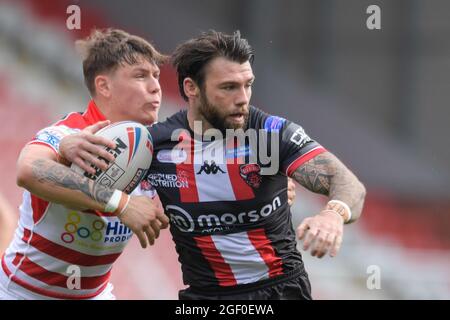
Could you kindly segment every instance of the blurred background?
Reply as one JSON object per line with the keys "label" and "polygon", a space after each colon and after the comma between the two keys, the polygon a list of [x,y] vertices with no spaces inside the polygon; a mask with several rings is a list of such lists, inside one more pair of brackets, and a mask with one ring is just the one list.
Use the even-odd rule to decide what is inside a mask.
{"label": "blurred background", "polygon": [[[345,162],[367,186],[368,194],[362,217],[357,223],[346,226],[343,246],[337,258],[315,259],[305,252],[304,260],[311,279],[314,299],[450,299],[450,77],[450,2],[443,0],[344,0],[304,0],[300,1],[250,0],[205,1],[197,0],[88,0],[0,0],[0,190],[18,214],[22,191],[15,185],[15,164],[21,148],[41,128],[49,125],[71,111],[83,111],[90,97],[83,84],[81,62],[74,49],[74,40],[88,35],[93,27],[116,27],[141,36],[152,42],[161,51],[169,55],[177,44],[209,29],[231,32],[238,29],[256,50],[254,70],[256,76],[252,104],[268,112],[285,117],[302,125],[309,134]],[[177,291],[183,287],[179,265],[170,234],[166,231],[153,248],[142,250],[135,238],[113,268],[113,282],[118,299],[177,299]],[[174,69],[167,65],[162,72],[163,103],[160,120],[187,106],[179,97]],[[304,218],[319,211],[326,200],[298,187],[293,213],[295,226]],[[374,4],[381,8],[381,30],[370,30],[366,27],[367,7]],[[81,29],[68,30],[69,5],[77,5],[81,11]],[[380,279],[379,285],[373,277],[378,275]]]}

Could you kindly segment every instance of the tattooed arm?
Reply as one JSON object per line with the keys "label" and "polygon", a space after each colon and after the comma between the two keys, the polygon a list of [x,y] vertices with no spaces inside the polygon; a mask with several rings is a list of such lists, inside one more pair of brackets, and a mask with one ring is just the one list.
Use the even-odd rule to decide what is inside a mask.
{"label": "tattooed arm", "polygon": [[336,255],[340,248],[342,242],[343,230],[343,222],[350,223],[356,220],[360,217],[362,210],[366,192],[364,186],[350,170],[335,156],[329,152],[325,152],[308,161],[294,171],[291,177],[303,186],[313,192],[329,196],[330,201],[320,213],[312,217],[306,218],[297,229],[298,237],[304,241],[303,246],[304,250],[308,250],[311,245],[311,255],[321,258],[329,251],[332,257]]}
{"label": "tattooed arm", "polygon": [[[363,185],[351,171],[335,156],[329,152],[324,152],[300,166],[297,170],[293,172],[292,178],[296,180],[301,185],[313,192],[329,196],[329,200],[339,200],[347,204],[351,210],[351,219],[349,223],[353,222],[358,219],[362,211],[365,195],[365,189]],[[336,206],[328,206],[333,210],[341,210]]]}
{"label": "tattooed arm", "polygon": [[71,208],[80,209],[84,209],[103,210],[106,204],[110,199],[114,190],[102,186],[87,178],[56,162],[56,155],[48,148],[37,145],[28,145],[22,151],[18,161],[17,167],[18,171],[17,180],[18,185],[25,188],[33,194],[45,200],[52,202],[61,204]]}
{"label": "tattooed arm", "polygon": [[[115,190],[102,186],[87,178],[56,162],[56,156],[49,148],[38,145],[27,145],[22,151],[17,164],[18,173],[17,178],[17,184],[40,198],[72,208],[104,211],[106,205],[111,198]],[[122,222],[134,232],[141,242],[141,246],[145,248],[148,242],[151,246],[159,235],[160,229],[166,228],[169,222],[163,211],[149,198],[145,196],[131,196],[125,210],[119,216]]]}

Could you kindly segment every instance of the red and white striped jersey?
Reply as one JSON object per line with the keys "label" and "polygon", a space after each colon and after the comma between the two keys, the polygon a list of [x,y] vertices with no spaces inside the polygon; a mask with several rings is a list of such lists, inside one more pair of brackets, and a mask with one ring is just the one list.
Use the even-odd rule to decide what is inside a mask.
{"label": "red and white striped jersey", "polygon": [[[184,283],[203,291],[207,290],[220,292],[241,289],[277,281],[303,268],[302,257],[296,249],[295,232],[292,225],[290,209],[287,200],[287,177],[302,164],[326,150],[310,138],[299,125],[285,119],[267,114],[250,106],[246,140],[227,139],[207,139],[196,138],[188,123],[186,111],[182,111],[149,128],[154,144],[154,158],[146,179],[157,191],[166,213],[170,218],[170,227],[182,267]],[[270,162],[263,155],[270,155]]]}
{"label": "red and white striped jersey", "polygon": [[[112,266],[132,236],[132,231],[121,223],[119,219],[111,214],[94,211],[78,211],[69,209],[61,205],[43,200],[27,191],[24,191],[20,212],[19,224],[12,242],[2,258],[1,278],[4,287],[20,298],[31,299],[38,297],[47,298],[76,299],[87,299],[96,297],[107,288]],[[60,139],[69,132],[80,130],[99,121],[106,120],[92,100],[84,113],[72,113],[54,125],[40,131],[28,144],[40,144],[57,152]],[[151,197],[155,196],[153,190],[144,190],[139,186],[133,194],[146,194]]]}

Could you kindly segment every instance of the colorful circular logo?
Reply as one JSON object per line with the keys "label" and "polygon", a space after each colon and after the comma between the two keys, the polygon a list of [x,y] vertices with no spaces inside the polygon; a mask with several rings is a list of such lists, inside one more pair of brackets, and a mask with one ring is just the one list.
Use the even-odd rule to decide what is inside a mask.
{"label": "colorful circular logo", "polygon": [[103,220],[97,219],[93,221],[90,229],[84,226],[79,226],[81,219],[79,212],[73,211],[68,214],[67,220],[68,222],[64,225],[65,232],[61,234],[61,240],[66,243],[72,243],[75,239],[75,235],[83,239],[89,238],[94,241],[100,241],[102,238],[102,231],[105,226],[105,222]]}

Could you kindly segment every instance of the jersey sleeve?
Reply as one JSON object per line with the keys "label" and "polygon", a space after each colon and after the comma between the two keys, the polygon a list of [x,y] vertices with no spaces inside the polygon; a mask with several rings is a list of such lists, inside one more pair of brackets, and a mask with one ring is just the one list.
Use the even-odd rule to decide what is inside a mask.
{"label": "jersey sleeve", "polygon": [[328,151],[317,142],[309,137],[309,136],[300,125],[297,124],[288,120],[282,119],[283,123],[280,131],[280,170],[288,176],[289,176],[300,166],[309,160],[326,151]]}
{"label": "jersey sleeve", "polygon": [[62,138],[66,136],[80,131],[79,129],[70,128],[64,125],[53,125],[55,126],[50,126],[43,129],[39,131],[27,145],[34,144],[43,145],[50,148],[57,154],[59,149],[59,144]]}

